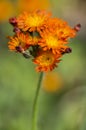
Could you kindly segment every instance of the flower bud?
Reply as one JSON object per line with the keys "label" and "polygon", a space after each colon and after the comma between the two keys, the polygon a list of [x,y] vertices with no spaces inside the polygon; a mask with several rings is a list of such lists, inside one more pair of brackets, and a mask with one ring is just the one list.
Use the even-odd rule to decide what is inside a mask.
{"label": "flower bud", "polygon": [[21,32],[19,28],[18,27],[14,27],[13,32],[17,33]]}
{"label": "flower bud", "polygon": [[81,25],[82,24],[77,24],[74,28],[76,32],[77,30],[77,32],[80,31]]}
{"label": "flower bud", "polygon": [[14,17],[13,17],[9,19],[9,23],[14,26],[17,26],[17,19]]}

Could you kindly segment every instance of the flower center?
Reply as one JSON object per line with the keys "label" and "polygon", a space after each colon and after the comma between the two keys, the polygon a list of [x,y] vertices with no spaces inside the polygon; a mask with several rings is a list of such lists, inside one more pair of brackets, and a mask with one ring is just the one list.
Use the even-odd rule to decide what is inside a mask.
{"label": "flower center", "polygon": [[46,41],[47,45],[51,48],[54,48],[58,46],[58,41],[57,37],[53,36],[55,37],[52,36],[48,36],[50,37],[47,37]]}
{"label": "flower center", "polygon": [[46,52],[42,55],[41,56],[40,61],[41,65],[43,65],[47,66],[53,64],[54,60],[54,57],[52,53]]}
{"label": "flower center", "polygon": [[28,24],[32,27],[38,26],[42,24],[43,22],[45,20],[40,17],[35,15],[36,16],[29,16],[26,22],[28,23],[26,24]]}

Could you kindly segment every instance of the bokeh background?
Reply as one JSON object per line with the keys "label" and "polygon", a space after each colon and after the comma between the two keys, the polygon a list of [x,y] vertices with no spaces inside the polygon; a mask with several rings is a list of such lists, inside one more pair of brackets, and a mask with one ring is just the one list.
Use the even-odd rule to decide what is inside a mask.
{"label": "bokeh background", "polygon": [[40,74],[35,71],[35,66],[31,61],[26,59],[19,54],[9,51],[7,43],[8,41],[7,36],[13,35],[12,27],[7,20],[11,17],[16,16],[24,10],[30,11],[36,8],[45,9],[52,12],[53,16],[61,18],[67,21],[72,27],[79,23],[83,26],[82,27],[76,38],[70,41],[70,47],[72,47],[72,54],[66,55],[62,58],[62,62],[60,63],[58,68],[56,68],[53,72],[45,74],[43,79],[42,86],[40,93],[39,101],[38,124],[39,130],[86,130],[86,0],[41,0],[0,0],[0,130],[26,130],[24,129],[30,130],[31,124],[32,107],[38,80]]}

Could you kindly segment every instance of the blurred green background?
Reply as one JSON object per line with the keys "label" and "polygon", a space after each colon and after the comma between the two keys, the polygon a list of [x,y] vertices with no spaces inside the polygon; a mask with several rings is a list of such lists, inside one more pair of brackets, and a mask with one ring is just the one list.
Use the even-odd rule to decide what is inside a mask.
{"label": "blurred green background", "polygon": [[[43,89],[43,86],[40,92],[39,103],[38,122],[39,130],[86,130],[86,13],[86,1],[84,0],[59,0],[61,1],[55,0],[50,0],[52,1],[48,1],[49,5],[49,7],[45,6],[47,10],[51,10],[54,16],[61,18],[67,21],[71,26],[75,26],[77,23],[81,23],[82,27],[76,38],[72,40],[71,41],[69,45],[72,47],[72,53],[68,55],[66,55],[62,58],[62,62],[60,63],[58,68],[55,69],[55,73],[56,72],[60,74],[63,81],[64,81],[62,86],[60,87],[62,88],[55,92],[48,92]],[[40,74],[35,71],[35,66],[31,61],[26,59],[19,54],[12,52],[9,51],[7,43],[8,41],[6,37],[13,34],[12,30],[12,26],[8,23],[8,17],[18,15],[19,11],[16,6],[18,1],[18,0],[12,1],[14,0],[0,0],[0,8],[3,10],[0,10],[0,130],[26,130],[24,129],[30,130],[31,124],[31,116],[33,101],[35,94],[36,89],[39,76],[39,75]],[[1,3],[3,1],[9,3],[11,3],[6,6],[6,5]],[[33,7],[36,4],[34,3]]]}

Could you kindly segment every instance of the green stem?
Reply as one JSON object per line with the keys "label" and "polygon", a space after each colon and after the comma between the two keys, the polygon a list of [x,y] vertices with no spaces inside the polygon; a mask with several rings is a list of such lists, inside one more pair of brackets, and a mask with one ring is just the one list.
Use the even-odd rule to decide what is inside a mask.
{"label": "green stem", "polygon": [[33,108],[32,115],[32,129],[30,130],[36,130],[37,120],[36,115],[37,117],[37,106],[39,94],[40,89],[41,85],[42,78],[43,76],[43,72],[41,72],[40,75],[37,87],[36,94],[34,100]]}

